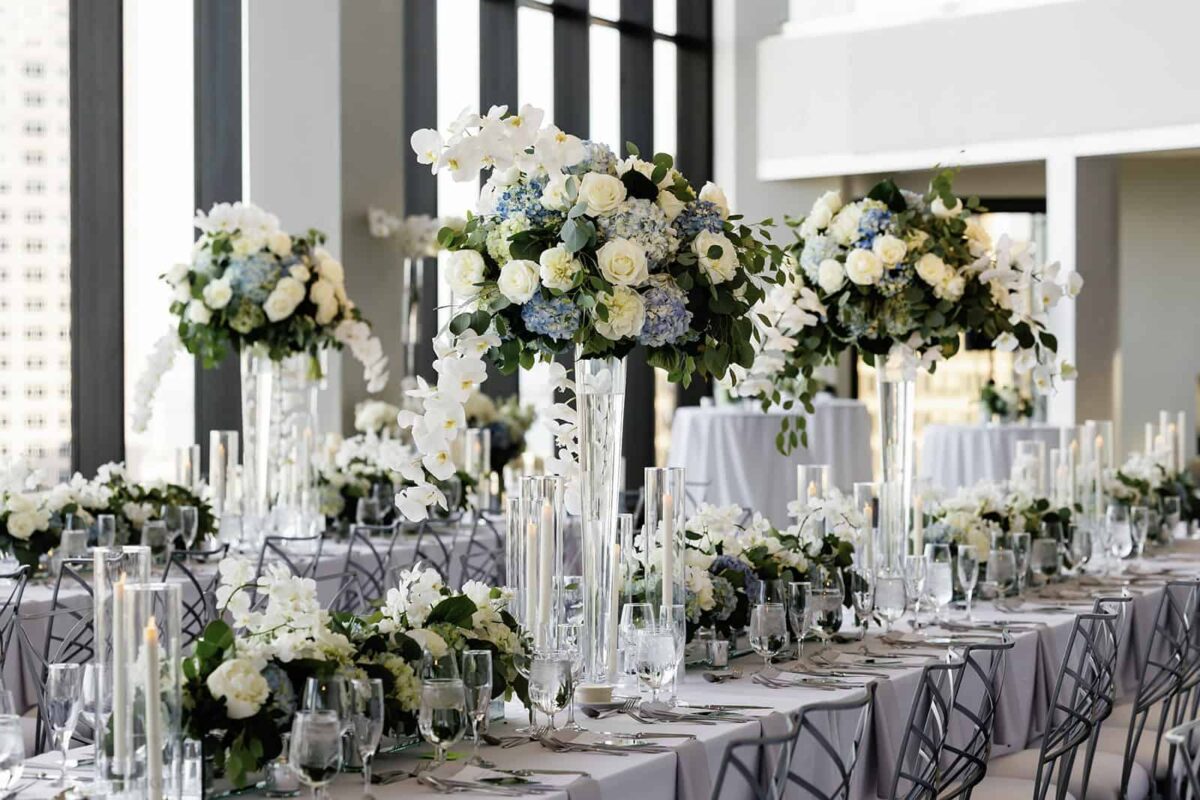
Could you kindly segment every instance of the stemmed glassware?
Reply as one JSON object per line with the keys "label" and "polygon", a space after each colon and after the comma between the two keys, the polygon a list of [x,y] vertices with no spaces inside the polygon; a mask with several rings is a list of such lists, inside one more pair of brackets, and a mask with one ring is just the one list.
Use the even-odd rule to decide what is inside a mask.
{"label": "stemmed glassware", "polygon": [[[427,651],[423,654],[421,669],[421,697],[418,715],[418,727],[422,737],[435,747],[434,769],[445,764],[447,748],[462,738],[466,729],[467,716],[464,685],[459,672],[456,659],[452,654],[437,658]],[[533,685],[531,669],[531,695]]]}
{"label": "stemmed glassware", "polygon": [[812,586],[810,582],[789,582],[787,593],[787,614],[797,646],[797,657],[803,661],[804,655],[804,643],[806,635],[813,624],[814,602],[812,595]]}
{"label": "stemmed glassware", "polygon": [[571,681],[572,664],[570,655],[563,650],[547,649],[535,653],[530,670],[529,683],[529,692],[530,700],[537,709],[547,716],[547,723],[543,730],[546,735],[555,731],[555,715],[564,709],[568,701],[567,688]]}
{"label": "stemmed glassware", "polygon": [[656,621],[653,608],[649,603],[626,603],[622,608],[619,624],[619,633],[621,652],[625,654],[626,661],[624,667],[626,674],[636,675],[636,670],[633,664],[632,656],[636,647],[636,637],[639,632],[648,628],[652,628],[656,625]]}
{"label": "stemmed glassware", "polygon": [[578,682],[582,678],[585,666],[583,657],[582,636],[583,626],[581,622],[562,624],[557,626],[557,642],[559,648],[569,661],[569,667],[567,675],[567,683],[565,688],[567,699],[567,719],[562,728],[570,730],[583,730],[575,720],[575,710],[574,697]]}
{"label": "stemmed glassware", "polygon": [[814,605],[814,614],[813,618],[816,623],[815,632],[826,642],[840,629],[842,622],[842,606],[845,594],[841,571],[836,568],[814,567],[810,575]]}
{"label": "stemmed glassware", "polygon": [[372,762],[382,736],[384,721],[384,691],[381,679],[356,679],[351,682],[353,731],[363,769],[363,798],[370,798]]}
{"label": "stemmed glassware", "polygon": [[1012,551],[1014,555],[1016,568],[1016,583],[1018,596],[1023,597],[1031,561],[1032,547],[1032,536],[1027,532],[1015,532],[1011,536]]}
{"label": "stemmed glassware", "polygon": [[928,594],[934,605],[934,617],[937,622],[943,621],[944,610],[953,598],[953,559],[949,543],[932,543],[925,546],[925,553],[927,573],[926,582]]}
{"label": "stemmed glassware", "polygon": [[985,584],[992,587],[998,600],[1005,597],[1014,583],[1016,574],[1016,560],[1012,550],[992,548],[989,552],[988,562],[985,571]]}
{"label": "stemmed glassware", "polygon": [[675,669],[677,662],[675,631],[655,626],[648,626],[636,632],[635,639],[633,664],[640,685],[651,691],[651,703],[658,703],[658,694],[670,673]]}
{"label": "stemmed glassware", "polygon": [[489,766],[478,754],[480,734],[486,732],[488,721],[488,711],[491,702],[493,685],[493,672],[492,653],[488,650],[465,650],[462,656],[462,679],[465,696],[465,706],[470,726],[472,738],[472,753],[468,763],[480,766]]}
{"label": "stemmed glassware", "polygon": [[1133,549],[1133,543],[1128,508],[1120,503],[1110,503],[1106,509],[1105,522],[1107,539],[1110,553],[1116,561],[1115,569],[1118,573],[1123,572],[1123,567],[1120,562],[1129,557]]}
{"label": "stemmed glassware", "polygon": [[180,533],[184,546],[188,550],[195,550],[199,529],[199,516],[197,507],[188,505],[179,507]]}
{"label": "stemmed glassware", "polygon": [[289,744],[288,764],[301,782],[310,787],[314,798],[327,798],[325,788],[341,769],[343,754],[341,724],[336,712],[328,710],[303,710],[297,712],[293,719]]}
{"label": "stemmed glassware", "polygon": [[55,785],[61,787],[66,786],[68,760],[67,755],[71,738],[75,730],[82,704],[83,674],[83,665],[76,663],[56,663],[48,665],[47,679],[45,689],[45,705],[46,723],[50,729],[53,740],[59,747],[62,756],[60,776]]}
{"label": "stemmed glassware", "polygon": [[903,571],[893,566],[886,566],[879,569],[876,574],[875,587],[875,605],[880,615],[885,620],[885,633],[890,633],[895,622],[902,618],[906,609],[908,596],[907,591],[907,580]]}
{"label": "stemmed glassware", "polygon": [[382,524],[384,506],[376,496],[366,496],[358,499],[355,509],[355,520],[357,524],[375,526]]}
{"label": "stemmed glassware", "polygon": [[1032,543],[1031,565],[1034,572],[1042,577],[1048,582],[1058,574],[1060,554],[1058,542],[1051,538],[1039,538]]}
{"label": "stemmed glassware", "polygon": [[1144,554],[1147,538],[1150,532],[1153,513],[1150,508],[1143,506],[1133,506],[1129,512],[1129,527],[1132,544],[1133,556],[1140,562]]}
{"label": "stemmed glassware", "polygon": [[667,677],[666,684],[672,687],[671,697],[674,697],[675,682],[682,673],[681,667],[685,657],[687,624],[684,604],[674,604],[670,606],[660,606],[659,610],[658,623],[660,629],[671,632],[674,636],[675,640],[676,666]]}
{"label": "stemmed glassware", "polygon": [[349,682],[344,676],[334,675],[326,678],[310,677],[306,679],[301,706],[302,710],[317,711],[329,711],[335,714],[339,722],[341,735],[345,737],[349,734],[353,726],[353,699]]}
{"label": "stemmed glassware", "polygon": [[1078,573],[1084,573],[1084,567],[1091,561],[1094,547],[1093,530],[1090,523],[1086,521],[1080,521],[1080,523],[1072,526],[1068,549],[1073,569]]}
{"label": "stemmed glassware", "polygon": [[752,607],[749,624],[749,640],[751,647],[764,661],[763,671],[769,671],[771,659],[787,648],[788,640],[787,618],[784,606],[778,603],[762,603]]}
{"label": "stemmed glassware", "polygon": [[913,601],[913,617],[912,630],[917,631],[920,627],[919,613],[921,600],[924,596],[928,571],[928,560],[924,554],[919,555],[905,555],[904,560],[904,573],[905,587],[908,595]]}
{"label": "stemmed glassware", "polygon": [[1182,508],[1180,497],[1174,496],[1162,498],[1162,521],[1164,537],[1168,543],[1173,536],[1181,520]]}
{"label": "stemmed glassware", "polygon": [[957,548],[957,558],[956,563],[958,579],[965,595],[966,618],[968,622],[973,622],[972,599],[978,578],[979,566],[979,555],[976,547],[972,545],[960,544]]}
{"label": "stemmed glassware", "polygon": [[556,586],[561,600],[565,622],[569,624],[582,624],[584,617],[584,603],[583,580],[582,576],[576,575],[555,577]]}
{"label": "stemmed glassware", "polygon": [[20,717],[14,714],[0,715],[0,791],[6,796],[15,789],[23,774],[25,754],[24,736]]}

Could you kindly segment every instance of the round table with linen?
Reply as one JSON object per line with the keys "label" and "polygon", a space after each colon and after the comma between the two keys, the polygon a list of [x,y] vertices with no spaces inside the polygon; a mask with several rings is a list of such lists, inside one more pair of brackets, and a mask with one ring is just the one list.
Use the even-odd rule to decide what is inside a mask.
{"label": "round table with linen", "polygon": [[1027,440],[1039,440],[1045,443],[1047,460],[1051,449],[1060,447],[1060,427],[1046,424],[989,424],[978,425],[948,425],[932,424],[925,426],[921,443],[918,475],[932,485],[949,491],[985,480],[992,481],[1006,480],[1010,477],[1016,442]]}
{"label": "round table with linen", "polygon": [[672,426],[669,466],[686,468],[689,495],[694,501],[722,505],[735,504],[761,512],[780,528],[788,525],[787,504],[796,498],[796,464],[831,463],[833,484],[844,491],[851,492],[854,481],[871,481],[870,419],[865,404],[857,400],[817,399],[814,415],[808,417],[808,445],[784,457],[775,446],[784,412],[764,413],[756,407],[740,405],[709,407],[682,407],[676,410]]}

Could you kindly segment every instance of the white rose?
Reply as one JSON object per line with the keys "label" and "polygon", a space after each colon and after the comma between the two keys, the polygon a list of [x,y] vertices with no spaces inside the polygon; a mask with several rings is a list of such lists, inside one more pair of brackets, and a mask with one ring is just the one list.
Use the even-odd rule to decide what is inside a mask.
{"label": "white rose", "polygon": [[227,714],[230,719],[244,719],[254,716],[266,701],[270,693],[270,688],[267,681],[249,661],[239,658],[234,658],[223,663],[209,675],[205,683],[214,698],[225,701]]}
{"label": "white rose", "polygon": [[318,324],[323,325],[329,324],[338,313],[338,305],[336,289],[333,283],[325,278],[320,278],[312,286],[309,292],[309,299],[318,307],[315,317]]}
{"label": "white rose", "polygon": [[229,280],[225,278],[221,278],[210,282],[205,286],[202,292],[205,304],[210,308],[216,310],[224,308],[230,301],[232,294],[232,290]]}
{"label": "white rose", "polygon": [[723,219],[728,217],[730,212],[729,205],[724,191],[717,185],[709,181],[702,188],[699,194],[699,199],[705,201],[712,202],[719,210]]}
{"label": "white rose", "polygon": [[932,286],[936,286],[945,283],[949,278],[948,274],[949,269],[939,256],[933,253],[928,253],[919,258],[916,264],[916,271],[923,281]]}
{"label": "white rose", "polygon": [[263,309],[268,319],[272,322],[276,322],[286,318],[292,314],[300,302],[304,299],[306,292],[303,284],[291,277],[283,277],[277,283],[264,304]]}
{"label": "white rose", "polygon": [[201,300],[193,299],[188,304],[186,311],[186,317],[188,321],[196,324],[205,325],[211,321],[212,312]]}
{"label": "white rose", "polygon": [[185,263],[177,263],[171,267],[163,278],[172,286],[177,286],[187,278],[190,266]]}
{"label": "white rose", "polygon": [[617,286],[637,286],[643,284],[649,277],[648,266],[644,249],[634,242],[621,238],[616,238],[605,243],[597,252],[597,262],[602,275],[611,283]]}
{"label": "white rose", "polygon": [[859,238],[858,230],[861,217],[863,212],[860,204],[852,203],[839,210],[830,223],[829,232],[838,243],[847,247]]}
{"label": "white rose", "polygon": [[234,255],[243,258],[258,252],[263,248],[266,243],[265,237],[261,235],[244,232],[232,239],[232,250]]}
{"label": "white rose", "polygon": [[191,288],[189,282],[184,282],[177,285],[173,290],[172,299],[177,302],[186,303],[191,299]]}
{"label": "white rose", "polygon": [[267,236],[267,245],[271,252],[277,256],[282,258],[290,254],[292,249],[292,242],[291,237],[285,232],[281,231],[277,231]]}
{"label": "white rose", "polygon": [[35,531],[39,529],[37,513],[31,512],[14,512],[9,515],[7,522],[7,531],[9,535],[16,539],[24,541],[29,539]]}
{"label": "white rose", "polygon": [[825,259],[818,265],[818,282],[823,291],[829,294],[837,291],[843,286],[845,277],[845,270],[840,262],[834,259]]}
{"label": "white rose", "polygon": [[549,209],[563,211],[567,210],[571,203],[567,190],[568,181],[572,179],[564,173],[559,173],[549,179],[543,190],[540,198],[543,206]]}
{"label": "white rose", "polygon": [[562,246],[558,246],[544,250],[539,259],[540,267],[539,273],[543,285],[553,290],[566,291],[572,287],[576,276],[582,268],[582,263]]}
{"label": "white rose", "polygon": [[479,285],[484,279],[486,265],[483,258],[477,251],[467,249],[452,252],[449,257],[449,271],[448,282],[454,294],[467,298],[476,296],[480,289]]}
{"label": "white rose", "polygon": [[940,298],[956,302],[960,300],[965,290],[965,279],[961,276],[956,275],[951,277],[938,287],[935,292]]}
{"label": "white rose", "polygon": [[883,274],[883,263],[879,257],[869,250],[858,248],[851,250],[846,260],[845,269],[850,280],[856,284],[863,285],[871,285],[877,283]]}
{"label": "white rose", "polygon": [[828,207],[820,206],[816,206],[804,220],[801,226],[801,235],[805,238],[810,238],[818,233],[830,224],[834,212],[830,211]]}
{"label": "white rose", "polygon": [[425,629],[416,629],[405,632],[407,636],[421,646],[423,650],[427,651],[435,658],[440,658],[446,655],[448,651],[448,646],[445,640],[437,633],[433,631]]}
{"label": "white rose", "polygon": [[331,258],[325,258],[318,261],[316,269],[319,275],[327,279],[336,285],[342,285],[344,282],[344,269],[341,263],[335,259]]}
{"label": "white rose", "polygon": [[537,290],[539,285],[538,270],[538,264],[530,260],[514,259],[505,264],[502,268],[497,284],[498,289],[509,301],[519,304],[527,302]]}
{"label": "white rose", "polygon": [[[699,265],[702,271],[713,285],[731,280],[735,277],[738,265],[736,252],[732,243],[723,234],[715,234],[706,230],[702,230],[693,241],[693,249],[697,256]],[[710,257],[709,252],[712,247],[719,247],[721,252],[715,257]]]}
{"label": "white rose", "polygon": [[843,205],[843,201],[840,191],[831,190],[823,193],[814,203],[812,213],[816,213],[819,210],[827,211],[830,217],[841,209]]}
{"label": "white rose", "polygon": [[311,277],[311,273],[309,269],[302,264],[297,263],[289,267],[288,272],[290,276],[303,283],[307,284]]}
{"label": "white rose", "polygon": [[591,217],[613,212],[626,199],[626,189],[621,180],[615,177],[598,173],[587,173],[582,180],[578,192],[579,199],[587,204],[587,212]]}
{"label": "white rose", "polygon": [[892,266],[900,263],[904,258],[907,252],[907,246],[904,241],[892,235],[885,234],[876,237],[873,243],[872,250],[882,260],[885,265]]}
{"label": "white rose", "polygon": [[955,198],[955,205],[951,208],[947,208],[939,195],[932,202],[930,206],[931,213],[936,217],[942,219],[947,219],[956,217],[962,212],[963,208],[962,202],[960,198]]}
{"label": "white rose", "polygon": [[597,295],[597,301],[606,307],[608,320],[601,320],[598,315],[595,320],[595,328],[602,335],[611,340],[616,341],[637,336],[641,331],[644,324],[645,314],[644,302],[637,292],[625,286],[616,286],[612,294],[602,292]]}
{"label": "white rose", "polygon": [[659,192],[657,200],[657,204],[664,213],[668,222],[672,222],[685,207],[687,205],[671,191],[664,190]]}
{"label": "white rose", "polygon": [[991,238],[987,231],[976,216],[967,218],[964,237],[968,244],[970,254],[977,258],[982,256],[988,252],[992,246]]}

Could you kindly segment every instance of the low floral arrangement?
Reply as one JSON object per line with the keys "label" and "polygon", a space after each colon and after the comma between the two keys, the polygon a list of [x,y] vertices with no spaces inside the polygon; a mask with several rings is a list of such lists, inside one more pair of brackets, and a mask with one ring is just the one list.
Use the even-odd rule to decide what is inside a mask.
{"label": "low floral arrangement", "polygon": [[367,214],[368,229],[372,237],[380,239],[392,239],[396,241],[400,256],[404,258],[419,258],[436,256],[439,249],[437,234],[444,225],[453,222],[449,220],[443,221],[428,215],[421,214],[399,217],[382,208],[370,207]]}
{"label": "low floral arrangement", "polygon": [[524,452],[526,434],[534,422],[535,412],[531,406],[521,404],[517,394],[497,402],[487,395],[477,391],[470,396],[465,405],[465,410],[468,426],[474,428],[485,428],[489,430],[491,446],[490,460],[493,470],[499,471]]}
{"label": "low floral arrangement", "polygon": [[1009,489],[1004,484],[984,481],[972,486],[963,487],[948,495],[934,499],[925,507],[929,522],[925,529],[924,542],[932,543],[968,544],[974,546],[981,562],[987,562],[993,535],[1025,532],[1036,538],[1043,537],[1042,522],[1060,522],[1065,536],[1073,514],[1071,508],[1057,505],[1049,498],[1035,496],[1025,491]]}
{"label": "low floral arrangement", "polygon": [[[527,701],[527,688],[515,669],[514,659],[525,645],[517,625],[503,608],[508,599],[505,591],[468,582],[461,594],[448,591],[434,571],[418,567],[404,574],[399,587],[389,590],[383,609],[365,617],[322,610],[314,580],[294,576],[278,565],[255,582],[252,564],[233,557],[222,562],[217,597],[223,618],[210,623],[184,663],[184,729],[189,737],[201,739],[217,770],[239,787],[281,752],[283,735],[290,726],[307,678],[335,676],[381,678],[385,694],[385,730],[394,737],[414,734],[420,693],[417,673],[424,650],[437,654],[469,647],[492,649],[495,658],[494,697],[517,695]],[[251,590],[266,598],[252,605]]]}
{"label": "low floral arrangement", "polygon": [[1015,420],[1032,418],[1034,411],[1033,400],[1021,392],[1016,386],[1000,387],[993,380],[989,380],[982,388],[980,394],[980,404],[986,421],[996,417],[1003,421],[1010,422]]}
{"label": "low floral arrangement", "polygon": [[1190,470],[1178,471],[1167,467],[1157,458],[1139,453],[1132,453],[1107,483],[1105,489],[1107,495],[1120,502],[1130,506],[1143,505],[1161,510],[1163,499],[1170,497],[1179,497],[1181,510],[1181,521],[1189,523],[1200,520],[1200,494]]}
{"label": "low floral arrangement", "polygon": [[377,400],[365,400],[356,405],[355,410],[354,427],[357,432],[365,434],[373,434],[383,438],[393,438],[399,433],[397,418],[400,409],[396,406],[385,401]]}

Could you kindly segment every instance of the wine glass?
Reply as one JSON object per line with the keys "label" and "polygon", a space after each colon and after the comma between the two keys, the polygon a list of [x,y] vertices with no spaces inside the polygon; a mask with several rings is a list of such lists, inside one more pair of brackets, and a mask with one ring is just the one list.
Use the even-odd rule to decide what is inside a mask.
{"label": "wine glass", "polygon": [[770,660],[788,646],[788,636],[786,612],[784,606],[778,603],[763,603],[752,607],[749,624],[749,639],[751,647],[764,661],[763,672],[770,671]]}
{"label": "wine glass", "polygon": [[1012,551],[1014,555],[1016,567],[1016,583],[1018,596],[1023,596],[1031,561],[1032,543],[1032,536],[1027,532],[1015,532],[1011,536]]}
{"label": "wine glass", "polygon": [[356,679],[351,682],[353,731],[362,763],[364,782],[363,798],[370,798],[372,762],[382,736],[384,724],[385,702],[382,679]]}
{"label": "wine glass", "polygon": [[490,650],[465,650],[462,655],[462,678],[464,689],[465,708],[468,715],[473,743],[472,754],[468,763],[480,766],[488,765],[478,755],[480,733],[486,732],[488,720],[488,710],[492,699],[493,677],[492,654]]}
{"label": "wine glass", "polygon": [[296,713],[293,719],[289,743],[288,764],[299,780],[311,788],[314,799],[328,797],[325,788],[342,768],[342,746],[341,725],[337,714],[333,711],[317,710],[303,710]]}
{"label": "wine glass", "polygon": [[1078,524],[1071,526],[1068,547],[1068,552],[1072,561],[1072,565],[1076,572],[1083,573],[1085,567],[1092,559],[1095,547],[1095,537],[1093,529],[1089,522],[1082,521]]}
{"label": "wine glass", "polygon": [[75,730],[82,704],[81,700],[83,685],[83,666],[77,663],[55,663],[47,665],[47,679],[45,689],[45,706],[46,724],[50,728],[53,741],[57,744],[61,752],[61,772],[56,785],[61,787],[66,785],[68,760],[67,755],[71,738]]}
{"label": "wine glass", "polygon": [[170,550],[170,538],[166,523],[162,520],[146,520],[143,524],[141,534],[141,543],[149,547],[153,558],[156,563],[166,563]]}
{"label": "wine glass", "polygon": [[1120,561],[1128,557],[1133,549],[1133,544],[1128,509],[1125,505],[1117,503],[1111,503],[1107,506],[1105,518],[1106,532],[1110,554],[1118,561],[1117,568],[1118,572],[1123,571]]}
{"label": "wine glass", "polygon": [[379,499],[373,496],[369,496],[359,498],[356,503],[355,514],[356,523],[360,525],[380,525],[382,517],[382,507]]}
{"label": "wine glass", "polygon": [[16,704],[13,693],[9,690],[5,689],[0,689],[0,717],[11,716],[20,716]]}
{"label": "wine glass", "polygon": [[335,675],[326,678],[308,677],[305,683],[301,708],[308,711],[329,711],[337,716],[342,735],[348,735],[353,725],[353,700],[348,680],[341,676]]}
{"label": "wine glass", "polygon": [[959,582],[964,591],[966,604],[966,618],[968,622],[973,622],[972,605],[972,598],[978,578],[979,566],[979,555],[976,546],[960,544],[957,549],[957,573]]}
{"label": "wine glass", "polygon": [[[619,636],[623,652],[633,654],[636,643],[636,636],[639,631],[654,627],[656,623],[653,607],[648,603],[627,603],[622,607]],[[636,674],[632,664],[627,662],[627,674]]]}
{"label": "wine glass", "polygon": [[928,559],[922,554],[920,555],[905,555],[904,560],[904,572],[905,586],[908,596],[913,599],[913,609],[914,613],[912,627],[915,632],[920,629],[919,617],[920,603],[924,595],[928,570]]}
{"label": "wine glass", "polygon": [[536,708],[547,716],[548,721],[543,733],[549,734],[555,730],[555,715],[566,706],[572,663],[570,655],[562,650],[543,650],[535,655],[531,666],[529,680],[529,697]]}
{"label": "wine glass", "polygon": [[934,617],[940,623],[943,619],[944,610],[953,598],[953,558],[949,543],[933,543],[925,545],[925,555],[927,563],[927,574],[926,581],[928,593],[934,604]]}
{"label": "wine glass", "polygon": [[466,715],[464,685],[460,678],[423,678],[421,684],[421,697],[418,718],[418,727],[423,738],[435,747],[434,768],[445,764],[447,748],[460,740],[466,730]]}
{"label": "wine glass", "polygon": [[25,758],[24,736],[20,717],[15,715],[1,715],[0,720],[0,791],[6,796],[13,791],[22,777]]}
{"label": "wine glass", "polygon": [[96,518],[97,546],[110,547],[115,546],[117,528],[115,515],[111,514],[97,514]]}
{"label": "wine glass", "polygon": [[181,536],[183,524],[180,507],[172,504],[164,504],[161,508],[160,516],[166,527],[169,539],[172,544]]}
{"label": "wine glass", "polygon": [[179,507],[180,532],[185,548],[192,551],[195,548],[199,530],[199,520],[198,509],[194,506],[186,505]]}
{"label": "wine glass", "polygon": [[985,584],[992,588],[997,600],[1007,596],[1015,581],[1016,569],[1016,563],[1013,551],[1009,549],[991,549],[989,553],[988,561],[985,570]]}
{"label": "wine glass", "polygon": [[570,730],[582,730],[575,720],[574,696],[579,679],[583,676],[584,668],[582,640],[582,631],[583,627],[581,623],[559,624],[556,629],[556,641],[560,650],[568,657],[570,664],[568,672],[567,697],[567,719],[563,727]]}
{"label": "wine glass", "polygon": [[677,660],[676,667],[669,675],[667,683],[673,686],[674,682],[681,673],[679,668],[685,657],[685,651],[687,640],[687,622],[684,604],[674,604],[669,606],[660,606],[659,610],[658,623],[661,630],[672,632],[675,638],[675,644]]}
{"label": "wine glass", "polygon": [[1055,539],[1041,538],[1034,541],[1031,556],[1031,564],[1034,571],[1046,579],[1047,583],[1058,574],[1060,556],[1058,543]]}
{"label": "wine glass", "polygon": [[104,677],[105,667],[97,662],[85,665],[83,674],[80,717],[86,726],[91,729],[93,736],[100,735],[103,731],[112,712],[112,682]]}
{"label": "wine glass", "polygon": [[805,636],[813,623],[814,603],[812,595],[812,586],[810,582],[790,582],[788,586],[787,614],[797,645],[797,657],[803,661],[804,655],[803,649]]}
{"label": "wine glass", "polygon": [[907,597],[906,580],[903,571],[890,566],[879,569],[875,581],[875,606],[886,624],[886,633],[890,633],[895,622],[902,618],[907,605]]}
{"label": "wine glass", "polygon": [[868,619],[874,611],[875,603],[875,576],[873,568],[863,564],[856,566],[849,574],[851,600],[857,617],[861,622],[861,638],[866,639]]}
{"label": "wine glass", "polygon": [[1164,538],[1169,542],[1173,536],[1181,520],[1182,510],[1181,498],[1177,496],[1170,496],[1162,498],[1162,522],[1164,530]]}
{"label": "wine glass", "polygon": [[651,703],[658,702],[658,693],[662,687],[668,671],[673,670],[677,662],[674,631],[648,627],[636,633],[634,652],[634,667],[640,684],[651,691]]}
{"label": "wine glass", "polygon": [[1146,506],[1134,506],[1129,511],[1129,525],[1133,555],[1140,562],[1143,557],[1146,543],[1151,528],[1152,511]]}
{"label": "wine glass", "polygon": [[751,579],[747,582],[746,591],[748,601],[751,606],[767,603],[778,604],[786,603],[787,586],[785,581],[781,579]]}
{"label": "wine glass", "polygon": [[583,622],[584,615],[583,580],[582,576],[576,575],[555,577],[555,579],[562,605],[565,621],[569,624],[578,624]]}

